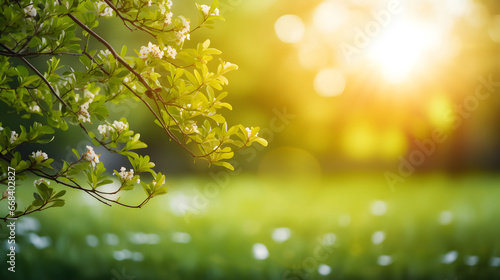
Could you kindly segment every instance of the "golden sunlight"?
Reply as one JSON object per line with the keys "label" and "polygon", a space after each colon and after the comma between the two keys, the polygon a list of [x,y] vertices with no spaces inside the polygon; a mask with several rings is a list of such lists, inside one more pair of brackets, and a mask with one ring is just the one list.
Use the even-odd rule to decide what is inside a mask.
{"label": "golden sunlight", "polygon": [[430,51],[434,48],[438,48],[440,44],[440,36],[432,31],[432,27],[413,21],[405,20],[401,20],[388,27],[373,44],[368,53],[369,58],[380,66],[384,77],[388,82],[395,83],[401,82],[407,78],[415,67],[419,66],[425,63],[430,63],[426,59],[426,52]]}

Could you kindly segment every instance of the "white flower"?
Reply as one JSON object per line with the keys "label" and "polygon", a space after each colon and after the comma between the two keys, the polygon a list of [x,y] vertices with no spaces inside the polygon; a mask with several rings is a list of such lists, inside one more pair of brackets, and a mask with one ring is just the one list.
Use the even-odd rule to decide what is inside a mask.
{"label": "white flower", "polygon": [[10,143],[12,144],[16,141],[17,141],[19,135],[14,131],[11,132]]}
{"label": "white flower", "polygon": [[0,126],[0,132],[4,130],[4,128]]}
{"label": "white flower", "polygon": [[[97,2],[97,6],[99,11],[102,9],[102,11],[99,15],[105,17],[112,17],[113,15],[113,9],[107,5],[108,4],[102,1],[98,1],[100,2]],[[103,6],[104,6],[103,10],[102,8]]]}
{"label": "white flower", "polygon": [[89,106],[89,102],[90,101],[86,102],[80,106],[80,110],[81,111],[77,112],[78,118],[77,116],[78,121],[83,122],[89,122],[90,124],[90,115],[88,111]]}
{"label": "white flower", "polygon": [[37,105],[35,104],[29,107],[29,111],[33,113],[37,113],[40,112],[40,107]]}
{"label": "white flower", "polygon": [[165,14],[165,18],[164,21],[165,25],[168,25],[172,23],[172,21],[173,13],[171,12],[169,12]]}
{"label": "white flower", "polygon": [[119,133],[121,133],[123,130],[128,128],[128,124],[125,124],[125,123],[121,121],[117,121],[115,120],[112,125],[117,131]]}
{"label": "white flower", "polygon": [[27,16],[34,17],[37,15],[37,11],[36,8],[33,7],[33,4],[32,4],[28,5],[28,6],[24,8],[24,12],[25,12]]}
{"label": "white flower", "polygon": [[111,52],[107,49],[105,50],[101,50],[102,54],[107,57],[107,56],[111,55]]}
{"label": "white flower", "polygon": [[209,15],[210,6],[206,5],[201,5],[201,9],[203,13],[205,16],[205,17]]}
{"label": "white flower", "polygon": [[41,162],[47,160],[48,158],[47,154],[46,153],[41,151],[42,150],[39,150],[35,152],[32,152],[32,158],[34,158],[37,162]]}
{"label": "white flower", "polygon": [[171,9],[173,4],[172,0],[167,0],[166,2],[166,6],[170,9]]}
{"label": "white flower", "polygon": [[45,183],[46,185],[50,185],[50,181],[46,181],[44,178],[40,178],[40,179],[34,181],[34,186],[41,185],[39,184]]}
{"label": "white flower", "polygon": [[139,185],[141,181],[138,177],[137,182]]}
{"label": "white flower", "polygon": [[[90,90],[85,89],[84,92],[84,99],[88,99],[88,103],[89,101],[90,103],[94,101],[93,100],[95,96],[94,94],[89,91]],[[88,110],[88,107],[87,108]]]}
{"label": "white flower", "polygon": [[84,154],[83,155],[82,157],[86,160],[90,162],[94,168],[99,162],[99,156],[101,156],[94,153],[93,147],[89,146],[86,146],[88,151]]}
{"label": "white flower", "polygon": [[127,172],[125,167],[121,167],[119,174],[120,178],[124,181],[129,181],[133,179],[134,175],[134,170],[132,169],[131,168],[129,172]]}
{"label": "white flower", "polygon": [[145,59],[147,58],[149,53],[150,53],[155,57],[159,58],[160,59],[163,57],[164,53],[158,46],[150,42],[149,41],[148,46],[142,46],[140,51],[139,52],[139,57],[143,59]]}
{"label": "white flower", "polygon": [[103,135],[106,135],[110,127],[107,125],[99,125],[98,128],[99,133]]}
{"label": "white flower", "polygon": [[[246,127],[246,129],[248,137],[251,137],[252,133],[253,126],[252,128]],[[258,136],[258,132],[254,135],[257,136]]]}
{"label": "white flower", "polygon": [[148,7],[151,7],[152,3],[152,0],[149,0],[147,3]]}
{"label": "white flower", "polygon": [[175,59],[177,54],[177,53],[176,49],[170,46],[167,46],[165,49],[168,57],[172,57],[170,58]]}
{"label": "white flower", "polygon": [[187,134],[199,133],[199,131],[197,126],[194,122],[194,124],[190,125],[192,126],[186,127],[184,132]]}
{"label": "white flower", "polygon": [[186,39],[189,40],[190,40],[190,20],[188,19],[184,19],[182,28],[175,31],[174,34],[175,35],[178,42],[179,43],[183,43]]}
{"label": "white flower", "polygon": [[206,17],[210,15],[214,15],[218,16],[219,15],[219,11],[218,8],[214,9],[214,11],[211,11],[213,12],[209,14],[210,10],[210,6],[205,5],[201,5],[201,8],[204,15]]}

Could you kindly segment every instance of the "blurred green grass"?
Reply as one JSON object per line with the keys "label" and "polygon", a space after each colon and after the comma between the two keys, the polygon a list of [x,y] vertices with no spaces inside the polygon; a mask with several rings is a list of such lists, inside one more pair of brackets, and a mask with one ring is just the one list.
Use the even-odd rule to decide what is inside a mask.
{"label": "blurred green grass", "polygon": [[[105,206],[78,192],[73,192],[65,208],[53,209],[18,220],[17,240],[19,248],[16,265],[16,273],[8,273],[5,266],[0,273],[2,279],[133,279],[121,276],[122,272],[137,279],[500,279],[500,226],[498,222],[500,189],[498,176],[473,175],[450,178],[438,174],[413,177],[392,192],[380,176],[350,175],[325,177],[316,185],[283,184],[278,180],[245,175],[232,177],[228,186],[220,190],[219,195],[208,200],[208,206],[191,215],[181,215],[182,202],[192,206],[196,188],[202,193],[210,178],[176,178],[168,182],[172,187],[167,196],[152,200],[143,210]],[[268,249],[269,257],[256,260],[253,249],[258,242]],[[321,263],[331,268],[329,275],[320,275],[317,267]],[[19,191],[30,192],[31,184],[29,180],[18,186]],[[2,244],[1,262],[6,262],[6,244]],[[322,250],[320,259],[315,250]],[[278,243],[280,236],[287,240]],[[302,274],[295,273],[298,268]]]}

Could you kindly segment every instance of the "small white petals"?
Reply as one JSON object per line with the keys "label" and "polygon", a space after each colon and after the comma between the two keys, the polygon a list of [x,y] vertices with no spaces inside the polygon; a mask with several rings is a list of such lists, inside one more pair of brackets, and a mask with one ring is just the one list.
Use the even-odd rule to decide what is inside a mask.
{"label": "small white petals", "polygon": [[33,159],[34,159],[38,162],[40,162],[44,161],[48,159],[48,155],[44,152],[43,152],[40,150],[39,150],[35,152],[32,152],[32,155],[31,155]]}
{"label": "small white petals", "polygon": [[24,8],[24,12],[25,12],[27,16],[34,17],[37,15],[37,11],[36,8],[33,7],[33,4],[32,4],[28,5],[28,6]]}
{"label": "small white petals", "polygon": [[117,121],[115,120],[112,125],[116,130],[119,133],[124,132],[122,131],[128,128],[128,124],[125,124],[125,123],[121,121]]}
{"label": "small white petals", "polygon": [[83,122],[89,122],[90,124],[90,115],[88,111],[89,106],[89,102],[86,102],[80,106],[80,110],[81,111],[77,112],[78,118],[77,116],[78,121]]}
{"label": "small white petals", "polygon": [[143,59],[146,59],[150,53],[155,57],[161,59],[163,58],[164,54],[164,53],[157,45],[150,43],[149,41],[148,46],[142,46],[139,52],[139,57]]}
{"label": "small white petals", "polygon": [[12,145],[16,140],[17,142],[17,140],[19,136],[15,131],[12,131],[11,134],[10,140],[9,140]]}
{"label": "small white petals", "polygon": [[210,10],[210,6],[206,5],[201,5],[201,9],[205,17],[210,16],[208,15],[213,15],[218,16],[219,14],[219,10],[217,8],[212,11],[213,12],[209,14]]}
{"label": "small white petals", "polygon": [[106,3],[102,1],[98,1],[100,2],[97,2],[97,6],[99,11],[102,11],[98,14],[101,16],[106,17],[112,17],[113,15],[113,9],[106,4]]}
{"label": "small white petals", "polygon": [[190,126],[186,127],[184,131],[186,135],[187,134],[200,133],[196,124],[195,123]]}
{"label": "small white petals", "polygon": [[86,160],[90,162],[94,168],[99,162],[99,156],[101,156],[94,153],[93,147],[89,146],[86,146],[88,151],[84,154],[83,155],[82,157]]}
{"label": "small white petals", "polygon": [[165,18],[164,21],[165,25],[168,25],[172,23],[173,13],[171,12],[169,12],[165,14]]}
{"label": "small white petals", "polygon": [[99,125],[98,128],[99,133],[103,135],[106,135],[108,131],[109,126],[105,125]]}
{"label": "small white petals", "polygon": [[184,21],[183,19],[183,24],[182,28],[179,29],[174,32],[174,34],[176,37],[177,41],[179,44],[184,43],[185,40],[190,40],[190,23],[189,19],[185,19]]}
{"label": "small white petals", "polygon": [[171,59],[175,59],[177,54],[177,50],[174,48],[170,46],[167,46],[165,49],[168,57],[173,58]]}
{"label": "small white petals", "polygon": [[124,181],[129,181],[133,179],[134,175],[134,170],[132,169],[131,168],[129,172],[127,172],[125,167],[121,167],[119,174],[119,175],[123,182]]}
{"label": "small white petals", "polygon": [[40,179],[34,181],[34,186],[37,186],[43,183],[47,184],[45,185],[50,185],[50,181],[45,180],[44,178],[40,178]]}
{"label": "small white petals", "polygon": [[40,112],[40,107],[36,104],[34,104],[29,107],[29,111],[33,113],[37,113]]}

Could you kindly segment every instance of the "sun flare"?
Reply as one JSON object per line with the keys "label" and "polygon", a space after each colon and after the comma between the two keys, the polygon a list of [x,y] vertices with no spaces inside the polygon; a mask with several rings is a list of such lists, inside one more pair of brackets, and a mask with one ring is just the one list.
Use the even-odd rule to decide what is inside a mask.
{"label": "sun flare", "polygon": [[428,53],[439,46],[439,37],[428,27],[421,23],[407,20],[405,21],[396,22],[385,30],[381,36],[375,40],[368,53],[368,57],[380,67],[384,77],[388,82],[397,83],[405,80],[416,67],[425,66],[430,63]]}

